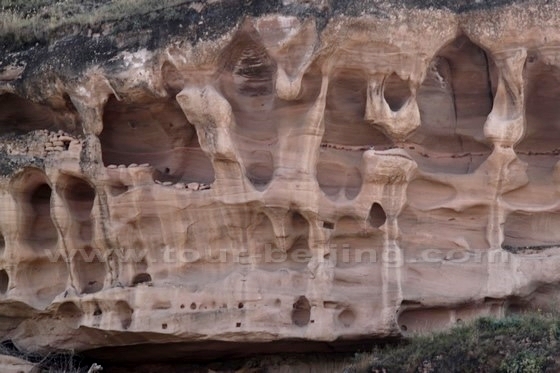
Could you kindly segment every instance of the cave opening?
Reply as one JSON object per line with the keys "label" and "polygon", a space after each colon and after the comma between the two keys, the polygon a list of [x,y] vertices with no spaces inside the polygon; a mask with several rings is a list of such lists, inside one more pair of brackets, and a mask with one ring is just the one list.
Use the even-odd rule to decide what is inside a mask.
{"label": "cave opening", "polygon": [[310,320],[311,312],[311,306],[309,300],[305,296],[301,296],[294,302],[291,316],[293,324],[299,327],[303,327],[309,324]]}
{"label": "cave opening", "polygon": [[58,234],[51,216],[51,200],[52,190],[49,184],[44,180],[40,180],[38,184],[28,191],[28,199],[24,208],[26,229],[25,239],[33,249],[38,250],[45,248],[54,248],[58,239]]}
{"label": "cave opening", "polygon": [[371,226],[375,228],[379,228],[384,225],[387,219],[386,213],[382,207],[379,203],[375,202],[372,206],[369,213],[368,217],[368,221]]}
{"label": "cave opening", "polygon": [[15,268],[14,283],[18,285],[12,289],[28,303],[32,304],[36,307],[46,308],[55,298],[65,290],[68,283],[69,273],[67,263],[61,258],[54,262],[51,257],[37,257],[29,261],[20,261]]}
{"label": "cave opening", "polygon": [[140,284],[147,283],[147,284],[152,282],[152,278],[150,274],[146,273],[140,273],[136,275],[135,275],[132,281],[132,285],[135,286]]}
{"label": "cave opening", "polygon": [[421,125],[409,138],[409,153],[421,168],[429,172],[443,172],[459,174],[472,173],[491,154],[491,145],[484,136],[484,125],[492,107],[497,85],[497,69],[490,54],[462,34],[442,48],[432,60],[425,78],[418,91],[417,99],[421,118]]}
{"label": "cave opening", "polygon": [[[353,199],[358,195],[362,185],[362,177],[360,169],[363,153],[367,150],[374,148],[380,150],[388,149],[393,147],[393,141],[379,129],[373,126],[365,118],[367,99],[368,80],[364,72],[358,69],[336,68],[332,74],[328,87],[324,122],[325,126],[316,173],[317,180],[321,189],[329,199],[336,200],[340,198]],[[387,98],[391,104],[398,105],[402,98],[400,84],[392,77],[388,79]]]}
{"label": "cave opening", "polygon": [[[525,84],[525,107],[526,126],[524,136],[514,148],[519,158],[528,164],[527,171],[532,186],[547,184],[553,184],[552,175],[557,164],[560,159],[560,109],[557,102],[560,97],[560,67],[550,63],[537,51],[533,50],[528,52],[523,72]],[[533,195],[538,194],[531,191]]]}
{"label": "cave opening", "polygon": [[57,241],[56,240],[58,236],[53,222],[51,216],[51,200],[52,190],[48,183],[41,183],[32,192],[30,196],[30,202],[33,213],[29,230],[29,234],[28,238],[32,242],[34,246],[39,246],[47,242]]}
{"label": "cave opening", "polygon": [[383,89],[384,98],[387,103],[392,111],[395,112],[399,111],[407,102],[411,96],[409,81],[401,79],[396,73],[392,73],[384,82],[384,91]]}
{"label": "cave opening", "polygon": [[47,130],[52,131],[63,130],[69,132],[73,132],[79,119],[76,110],[67,95],[59,99],[52,98],[53,103],[59,108],[52,108],[46,105],[39,104],[10,93],[0,94],[0,136],[10,134],[19,135],[38,130]]}
{"label": "cave opening", "polygon": [[68,175],[64,175],[59,181],[59,185],[60,193],[67,205],[70,213],[76,220],[82,221],[90,219],[96,195],[95,190],[91,184],[81,178]]}
{"label": "cave opening", "polygon": [[[368,80],[365,72],[355,69],[336,68],[329,81],[325,113],[325,132],[323,138],[323,143],[337,145],[337,147],[350,149],[374,146],[379,149],[392,148],[393,142],[381,130],[374,127],[365,118],[367,99]],[[386,95],[391,103],[397,105],[402,101],[402,82],[400,78],[391,76],[387,80]]]}
{"label": "cave opening", "polygon": [[530,51],[524,67],[524,71],[526,106],[526,127],[525,136],[516,147],[518,153],[528,154],[528,152],[543,153],[548,153],[556,156],[560,148],[560,110],[558,103],[560,96],[560,67],[547,63],[542,56],[535,51]]}
{"label": "cave opening", "polygon": [[132,102],[118,100],[115,96],[111,96],[105,106],[103,117],[103,130],[100,136],[102,151],[102,156],[105,166],[112,165],[151,164],[154,168],[154,179],[163,182],[195,182],[211,184],[214,180],[214,172],[212,164],[209,158],[201,149],[195,127],[189,123],[177,102],[170,98],[141,97]]}
{"label": "cave opening", "polygon": [[52,190],[46,175],[43,171],[37,168],[26,168],[12,179],[10,185],[11,193],[17,205],[18,219],[18,230],[20,234],[17,239],[18,243],[23,243],[27,246],[36,251],[51,250],[55,248],[58,240],[58,233],[51,216],[51,202]]}

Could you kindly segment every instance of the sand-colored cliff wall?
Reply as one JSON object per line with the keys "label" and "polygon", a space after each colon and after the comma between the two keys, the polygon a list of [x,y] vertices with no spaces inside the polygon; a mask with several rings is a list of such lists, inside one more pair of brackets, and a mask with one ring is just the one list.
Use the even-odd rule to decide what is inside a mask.
{"label": "sand-colored cliff wall", "polygon": [[72,78],[53,72],[27,75],[25,59],[3,67],[0,103],[0,335],[25,350],[42,351],[153,344],[209,342],[335,341],[396,336],[416,331],[437,329],[481,315],[501,315],[527,308],[555,307],[560,273],[559,151],[560,147],[560,22],[558,5],[527,3],[458,14],[442,9],[396,8],[384,15],[339,15],[319,24],[317,18],[275,14],[247,17],[221,36],[192,42],[174,38],[162,48],[122,51],[117,57],[89,66]]}

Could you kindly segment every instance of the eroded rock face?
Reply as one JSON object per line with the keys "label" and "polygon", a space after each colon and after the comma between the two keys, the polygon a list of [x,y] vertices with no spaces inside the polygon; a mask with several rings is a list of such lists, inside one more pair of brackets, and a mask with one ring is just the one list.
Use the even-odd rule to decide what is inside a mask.
{"label": "eroded rock face", "polygon": [[295,339],[323,341],[396,336],[413,331],[437,329],[481,315],[500,315],[528,307],[554,307],[560,275],[559,153],[560,29],[557,5],[528,4],[457,14],[447,10],[394,8],[387,16],[336,16],[320,27],[314,18],[272,14],[248,18],[222,37],[193,44],[174,40],[164,49],[121,52],[120,60],[94,66],[69,79],[50,80],[29,88],[23,75],[5,80],[0,98],[0,208],[0,307],[2,336],[24,350],[87,349],[155,343],[187,343],[216,342],[259,342]]}

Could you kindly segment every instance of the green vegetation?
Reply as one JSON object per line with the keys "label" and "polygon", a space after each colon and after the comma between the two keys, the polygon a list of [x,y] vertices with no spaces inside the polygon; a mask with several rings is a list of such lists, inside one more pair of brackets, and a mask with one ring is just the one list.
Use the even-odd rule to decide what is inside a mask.
{"label": "green vegetation", "polygon": [[18,42],[23,43],[38,40],[46,40],[54,33],[61,30],[66,32],[75,28],[79,30],[109,22],[116,22],[122,20],[131,20],[136,17],[163,10],[168,10],[181,5],[193,2],[188,0],[83,0],[0,0],[0,37],[9,37]]}
{"label": "green vegetation", "polygon": [[560,319],[557,315],[523,314],[500,319],[482,318],[468,324],[458,326],[448,331],[430,335],[414,336],[401,345],[373,349],[374,352],[357,354],[347,370],[349,372],[493,372],[515,373],[554,372],[560,371]]}

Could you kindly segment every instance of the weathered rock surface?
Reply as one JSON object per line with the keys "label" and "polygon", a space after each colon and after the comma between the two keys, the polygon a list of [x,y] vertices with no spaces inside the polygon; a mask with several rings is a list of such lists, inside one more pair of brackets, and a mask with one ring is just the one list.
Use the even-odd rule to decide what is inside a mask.
{"label": "weathered rock surface", "polygon": [[12,356],[0,355],[0,370],[4,373],[39,373],[38,367],[37,369],[34,364],[30,363],[25,360]]}
{"label": "weathered rock surface", "polygon": [[[191,42],[172,37],[162,48],[127,50],[107,60],[73,69],[53,67],[49,61],[27,61],[25,52],[12,52],[3,67],[0,103],[0,334],[21,349],[36,352],[69,349],[80,351],[104,347],[159,344],[188,344],[188,348],[176,347],[176,354],[238,343],[301,340],[326,342],[390,337],[413,331],[437,329],[481,315],[500,315],[529,307],[555,307],[560,279],[560,130],[560,6],[537,1],[458,13],[444,9],[394,6],[381,13],[335,14],[329,18],[273,13],[247,17],[225,33]],[[307,4],[318,13],[335,5],[324,1]]]}

